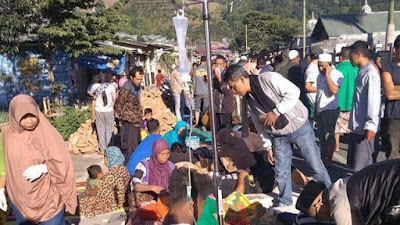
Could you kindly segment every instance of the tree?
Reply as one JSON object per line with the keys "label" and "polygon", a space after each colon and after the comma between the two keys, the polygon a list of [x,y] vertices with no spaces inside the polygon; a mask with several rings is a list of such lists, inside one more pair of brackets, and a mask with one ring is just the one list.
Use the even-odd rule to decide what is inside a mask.
{"label": "tree", "polygon": [[[300,33],[300,24],[298,21],[291,19],[283,18],[276,16],[262,13],[258,11],[252,11],[247,13],[243,19],[243,24],[248,24],[248,45],[252,51],[259,51],[264,49],[271,50],[275,50],[280,48],[286,44],[294,36]],[[241,34],[234,39],[233,46],[238,50],[244,50],[241,48],[244,44],[245,36],[244,31],[242,31]]]}
{"label": "tree", "polygon": [[98,1],[95,5],[95,0],[72,0],[68,1],[60,0],[53,0],[51,4],[44,11],[44,18],[50,22],[40,27],[37,32],[41,38],[42,42],[46,43],[45,48],[45,52],[64,51],[68,52],[71,57],[78,57],[79,55],[91,53],[95,54],[99,53],[106,54],[120,54],[121,50],[110,48],[100,47],[94,43],[97,41],[111,41],[116,39],[115,33],[118,32],[121,27],[126,26],[127,19],[119,13],[122,9],[122,5],[117,5],[115,8],[105,9],[102,1]]}
{"label": "tree", "polygon": [[116,39],[115,33],[119,31],[119,28],[125,25],[126,21],[125,17],[120,14],[121,9],[121,5],[108,9],[105,8],[102,1],[95,2],[95,0],[72,0],[68,1],[60,0],[51,0],[47,7],[43,9],[43,17],[48,23],[41,25],[38,30],[38,34],[43,45],[38,52],[46,59],[48,71],[48,75],[52,88],[53,96],[57,95],[57,87],[54,83],[54,78],[52,64],[52,54],[56,51],[66,51],[71,57],[76,58],[83,54],[121,54],[122,50],[106,47],[102,47],[95,44],[96,41],[111,41]]}
{"label": "tree", "polygon": [[125,17],[121,12],[123,9],[121,3],[107,10],[104,6],[103,1],[90,0],[4,0],[0,2],[0,49],[2,53],[21,54],[25,51],[30,51],[41,55],[46,61],[49,79],[53,96],[57,95],[58,90],[60,86],[55,83],[52,65],[52,59],[54,52],[61,51],[65,51],[72,57],[77,57],[83,54],[122,54],[121,50],[96,45],[95,41],[111,41],[116,39],[115,33],[127,26],[127,21]]}
{"label": "tree", "polygon": [[41,1],[25,0],[2,0],[0,3],[0,52],[9,54],[14,55],[19,53],[21,48],[21,44],[25,41],[29,40],[29,35],[33,30],[32,24],[36,22],[37,16],[38,6]]}

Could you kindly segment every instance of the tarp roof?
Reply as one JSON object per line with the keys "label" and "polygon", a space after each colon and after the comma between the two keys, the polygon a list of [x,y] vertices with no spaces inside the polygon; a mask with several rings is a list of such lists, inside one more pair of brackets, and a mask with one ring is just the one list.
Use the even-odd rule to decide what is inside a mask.
{"label": "tarp roof", "polygon": [[[361,34],[366,33],[385,32],[387,27],[388,17],[388,12],[373,12],[368,14],[362,13],[345,14],[327,15],[321,15],[316,26],[316,30],[314,28],[313,37],[316,32],[320,32],[319,28],[320,29],[324,28],[329,37],[337,37],[343,34]],[[395,25],[396,29],[400,29],[400,12],[395,12]]]}

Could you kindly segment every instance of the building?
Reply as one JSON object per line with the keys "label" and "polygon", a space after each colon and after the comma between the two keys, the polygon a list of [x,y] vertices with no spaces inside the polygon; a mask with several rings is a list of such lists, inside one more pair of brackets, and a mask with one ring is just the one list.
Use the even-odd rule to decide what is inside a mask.
{"label": "building", "polygon": [[[388,12],[372,12],[366,3],[363,7],[364,13],[338,14],[332,15],[321,15],[318,19],[310,35],[306,39],[306,46],[307,50],[312,46],[318,46],[328,53],[340,52],[342,47],[348,46],[352,45],[355,41],[361,40],[366,41],[372,44],[376,52],[384,50],[384,47],[386,39],[386,33],[388,18]],[[302,52],[303,46],[303,36],[297,36],[292,41],[289,47],[292,49],[297,49]],[[395,36],[400,35],[400,12],[395,12]],[[314,25],[315,20],[311,19],[307,26]]]}
{"label": "building", "polygon": [[[327,52],[332,53],[336,50],[337,51],[342,47],[352,45],[355,41],[362,40],[371,43],[375,47],[379,47],[375,50],[379,51],[379,48],[385,44],[386,33],[388,17],[388,12],[370,12],[366,13],[341,14],[331,15],[321,15],[310,37],[312,41],[311,46],[319,46]],[[396,35],[400,35],[400,19],[395,20]],[[395,12],[395,18],[400,18],[400,12]]]}

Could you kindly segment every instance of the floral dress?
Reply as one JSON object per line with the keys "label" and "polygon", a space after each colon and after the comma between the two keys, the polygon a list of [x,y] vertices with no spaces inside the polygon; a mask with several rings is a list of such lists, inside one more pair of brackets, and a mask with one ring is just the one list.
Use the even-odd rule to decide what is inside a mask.
{"label": "floral dress", "polygon": [[125,200],[125,195],[130,181],[130,177],[125,166],[123,165],[119,165],[112,168],[103,179],[101,183],[101,186],[96,196],[89,196],[84,194],[80,196],[79,203],[80,214],[90,218],[99,215],[115,211],[123,207]]}

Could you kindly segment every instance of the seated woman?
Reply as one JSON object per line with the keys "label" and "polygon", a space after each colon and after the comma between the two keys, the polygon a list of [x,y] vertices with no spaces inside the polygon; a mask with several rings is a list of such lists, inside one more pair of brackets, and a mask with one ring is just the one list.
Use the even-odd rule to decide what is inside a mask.
{"label": "seated woman", "polygon": [[154,142],[152,149],[153,153],[152,157],[144,160],[137,165],[132,182],[132,188],[135,192],[135,204],[139,209],[137,214],[133,214],[128,224],[156,224],[160,221],[146,221],[140,217],[140,208],[153,201],[157,201],[157,199],[161,192],[168,190],[169,186],[169,180],[172,173],[175,168],[174,164],[168,160],[170,155],[170,150],[167,142],[163,139],[159,139]]}
{"label": "seated woman", "polygon": [[113,146],[109,147],[105,150],[104,161],[107,166],[109,170],[102,180],[101,185],[96,196],[81,195],[79,203],[80,214],[89,218],[94,216],[103,214],[111,212],[122,208],[125,201],[125,196],[130,179],[130,177],[124,164],[125,158],[121,151],[118,147]]}
{"label": "seated woman", "polygon": [[178,121],[175,126],[174,129],[165,134],[164,137],[165,141],[168,143],[169,147],[170,148],[171,148],[173,144],[177,142],[183,144],[185,144],[185,141],[189,127],[187,123],[184,121]]}

